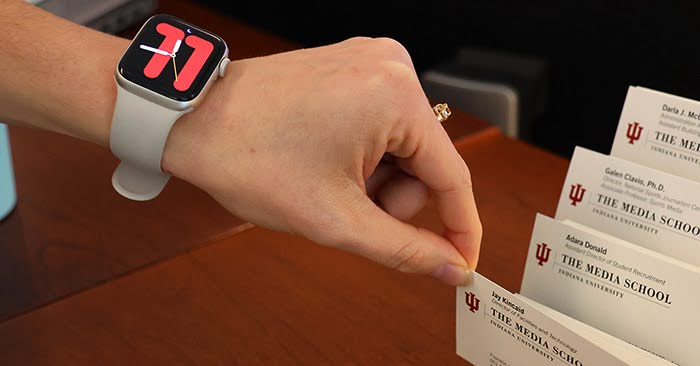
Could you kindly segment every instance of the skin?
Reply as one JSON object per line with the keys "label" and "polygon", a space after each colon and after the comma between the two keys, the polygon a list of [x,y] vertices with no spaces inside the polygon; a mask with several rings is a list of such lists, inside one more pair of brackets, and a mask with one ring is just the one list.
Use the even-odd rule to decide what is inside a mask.
{"label": "skin", "polygon": [[[302,235],[317,243],[348,251],[401,271],[431,275],[450,285],[464,284],[477,262],[482,233],[468,168],[433,113],[405,48],[393,39],[357,37],[335,44],[231,62],[226,77],[216,82],[202,104],[176,122],[168,138],[162,162],[162,169],[204,190],[235,215],[262,227]],[[113,69],[130,42],[74,24],[17,0],[1,0],[0,32],[7,38],[0,45],[0,119],[14,125],[46,129],[108,147],[110,125],[116,97]],[[446,231],[440,234],[405,223],[432,198]]]}

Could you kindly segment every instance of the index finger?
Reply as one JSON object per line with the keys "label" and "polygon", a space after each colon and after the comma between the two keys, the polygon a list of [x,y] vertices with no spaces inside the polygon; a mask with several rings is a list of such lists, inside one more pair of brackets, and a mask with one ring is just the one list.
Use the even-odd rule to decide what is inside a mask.
{"label": "index finger", "polygon": [[473,270],[477,265],[482,234],[482,228],[474,197],[471,177],[468,167],[455,148],[447,134],[438,121],[436,116],[426,101],[425,107],[421,108],[414,115],[417,121],[407,121],[408,135],[417,136],[413,139],[405,139],[392,151],[387,151],[398,158],[398,165],[421,180],[429,189],[434,200],[439,218],[445,227],[445,237],[451,242],[467,261]]}

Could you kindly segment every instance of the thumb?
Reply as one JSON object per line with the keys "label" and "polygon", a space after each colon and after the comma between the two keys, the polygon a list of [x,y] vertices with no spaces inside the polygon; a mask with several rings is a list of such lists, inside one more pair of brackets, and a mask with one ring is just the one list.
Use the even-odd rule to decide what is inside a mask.
{"label": "thumb", "polygon": [[404,272],[424,274],[429,274],[450,285],[460,285],[468,283],[469,265],[453,244],[446,239],[429,230],[405,223],[393,217],[379,207],[364,194],[357,199],[352,201],[351,213],[352,221],[348,225],[350,229],[345,237],[347,242],[341,244],[345,249],[368,258],[386,266]]}

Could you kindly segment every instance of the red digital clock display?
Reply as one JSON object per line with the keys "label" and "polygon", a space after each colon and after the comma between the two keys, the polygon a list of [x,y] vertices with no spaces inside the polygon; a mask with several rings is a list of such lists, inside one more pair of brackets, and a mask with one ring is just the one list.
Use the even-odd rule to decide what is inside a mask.
{"label": "red digital clock display", "polygon": [[119,71],[125,78],[142,86],[178,101],[186,101],[194,99],[203,89],[212,73],[217,71],[218,64],[225,52],[226,46],[222,39],[173,17],[165,15],[157,15],[148,20],[136,37],[120,62]]}

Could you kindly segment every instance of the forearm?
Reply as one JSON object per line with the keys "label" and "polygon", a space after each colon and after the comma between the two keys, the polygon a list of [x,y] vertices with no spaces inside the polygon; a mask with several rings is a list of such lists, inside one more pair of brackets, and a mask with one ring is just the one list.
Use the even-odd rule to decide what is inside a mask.
{"label": "forearm", "polygon": [[28,4],[21,0],[0,0],[0,34],[4,34],[0,46],[0,121],[16,125],[36,127],[69,135],[105,146],[109,145],[109,133],[116,94],[116,88],[113,75],[119,58],[129,44],[127,40],[101,33],[63,19]]}

